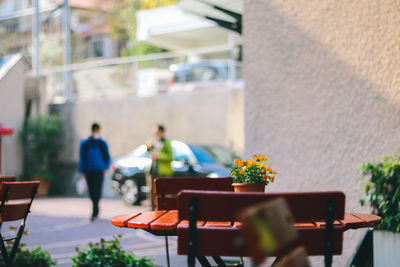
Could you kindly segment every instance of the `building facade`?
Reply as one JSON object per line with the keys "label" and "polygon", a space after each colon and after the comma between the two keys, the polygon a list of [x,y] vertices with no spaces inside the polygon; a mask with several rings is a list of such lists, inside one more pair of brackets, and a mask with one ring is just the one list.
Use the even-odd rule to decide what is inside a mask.
{"label": "building facade", "polygon": [[[368,208],[361,207],[358,202],[364,195],[362,184],[364,179],[360,173],[360,163],[374,160],[377,156],[398,151],[400,140],[400,45],[400,4],[396,0],[382,1],[344,1],[340,0],[316,1],[246,0],[244,14],[244,76],[246,84],[245,95],[245,153],[249,156],[254,153],[263,153],[272,159],[271,163],[279,174],[275,182],[267,191],[291,191],[342,190],[346,195],[346,211],[369,212]],[[363,234],[363,229],[345,232],[343,255],[335,257],[334,266],[346,266]],[[315,266],[322,266],[322,259],[315,259]]]}

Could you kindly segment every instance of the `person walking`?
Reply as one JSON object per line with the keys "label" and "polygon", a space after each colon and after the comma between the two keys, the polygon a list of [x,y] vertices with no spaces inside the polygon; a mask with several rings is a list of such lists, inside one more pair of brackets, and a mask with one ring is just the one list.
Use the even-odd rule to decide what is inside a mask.
{"label": "person walking", "polygon": [[173,157],[173,152],[170,140],[165,138],[165,129],[164,125],[159,124],[154,127],[154,135],[155,139],[152,143],[147,145],[148,152],[149,152],[152,158],[152,165],[150,171],[150,176],[151,180],[149,181],[151,190],[150,191],[151,205],[153,211],[155,209],[154,194],[154,179],[158,177],[169,177],[173,174],[173,170],[171,164]]}
{"label": "person walking", "polygon": [[91,134],[88,138],[81,141],[79,155],[79,165],[80,179],[86,179],[89,191],[89,195],[93,205],[92,211],[91,222],[98,218],[99,212],[99,202],[101,198],[103,181],[105,172],[109,168],[111,161],[107,143],[101,138],[100,133],[101,129],[99,123],[93,123],[91,127]]}

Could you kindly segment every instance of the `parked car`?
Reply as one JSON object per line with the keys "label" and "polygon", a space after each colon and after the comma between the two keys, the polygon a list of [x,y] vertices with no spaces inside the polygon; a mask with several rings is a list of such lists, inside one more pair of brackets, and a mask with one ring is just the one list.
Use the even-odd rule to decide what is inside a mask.
{"label": "parked car", "polygon": [[208,61],[202,61],[195,63],[175,64],[170,66],[170,71],[172,72],[173,76],[169,83],[168,91],[172,93],[176,92],[198,90],[213,88],[213,89],[244,88],[242,73],[242,69],[240,63],[226,60],[212,60]]}
{"label": "parked car", "polygon": [[[172,140],[171,145],[173,150],[174,158],[171,164],[174,171],[172,177],[204,177],[206,176],[215,178],[220,177],[227,177],[232,167],[234,154],[222,147],[206,145],[208,146],[186,144],[180,141]],[[128,204],[138,204],[146,198],[146,194],[149,190],[146,184],[145,172],[149,172],[152,162],[151,156],[147,151],[146,145],[141,145],[126,155],[118,158],[113,161],[112,168],[112,186],[113,190],[116,194],[121,195],[123,200]]]}

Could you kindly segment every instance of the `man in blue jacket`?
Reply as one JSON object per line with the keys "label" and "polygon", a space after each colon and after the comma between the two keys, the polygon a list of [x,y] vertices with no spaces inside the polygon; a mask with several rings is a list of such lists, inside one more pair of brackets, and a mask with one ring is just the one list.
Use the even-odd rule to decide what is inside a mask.
{"label": "man in blue jacket", "polygon": [[86,178],[90,197],[93,204],[93,209],[91,219],[93,221],[98,218],[99,210],[99,202],[101,197],[104,175],[105,171],[109,168],[111,160],[110,157],[107,144],[100,136],[100,125],[96,123],[93,123],[91,129],[91,134],[88,138],[81,141],[80,148],[79,165],[80,179]]}

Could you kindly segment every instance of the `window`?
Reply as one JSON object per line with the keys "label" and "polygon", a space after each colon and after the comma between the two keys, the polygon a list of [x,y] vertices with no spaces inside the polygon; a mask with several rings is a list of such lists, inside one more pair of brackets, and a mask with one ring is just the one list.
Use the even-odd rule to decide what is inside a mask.
{"label": "window", "polygon": [[18,31],[19,26],[19,22],[17,20],[13,20],[11,21],[6,23],[5,28],[6,28],[6,32],[9,33],[14,33]]}
{"label": "window", "polygon": [[98,40],[93,42],[93,57],[103,57],[103,42],[102,40]]}

